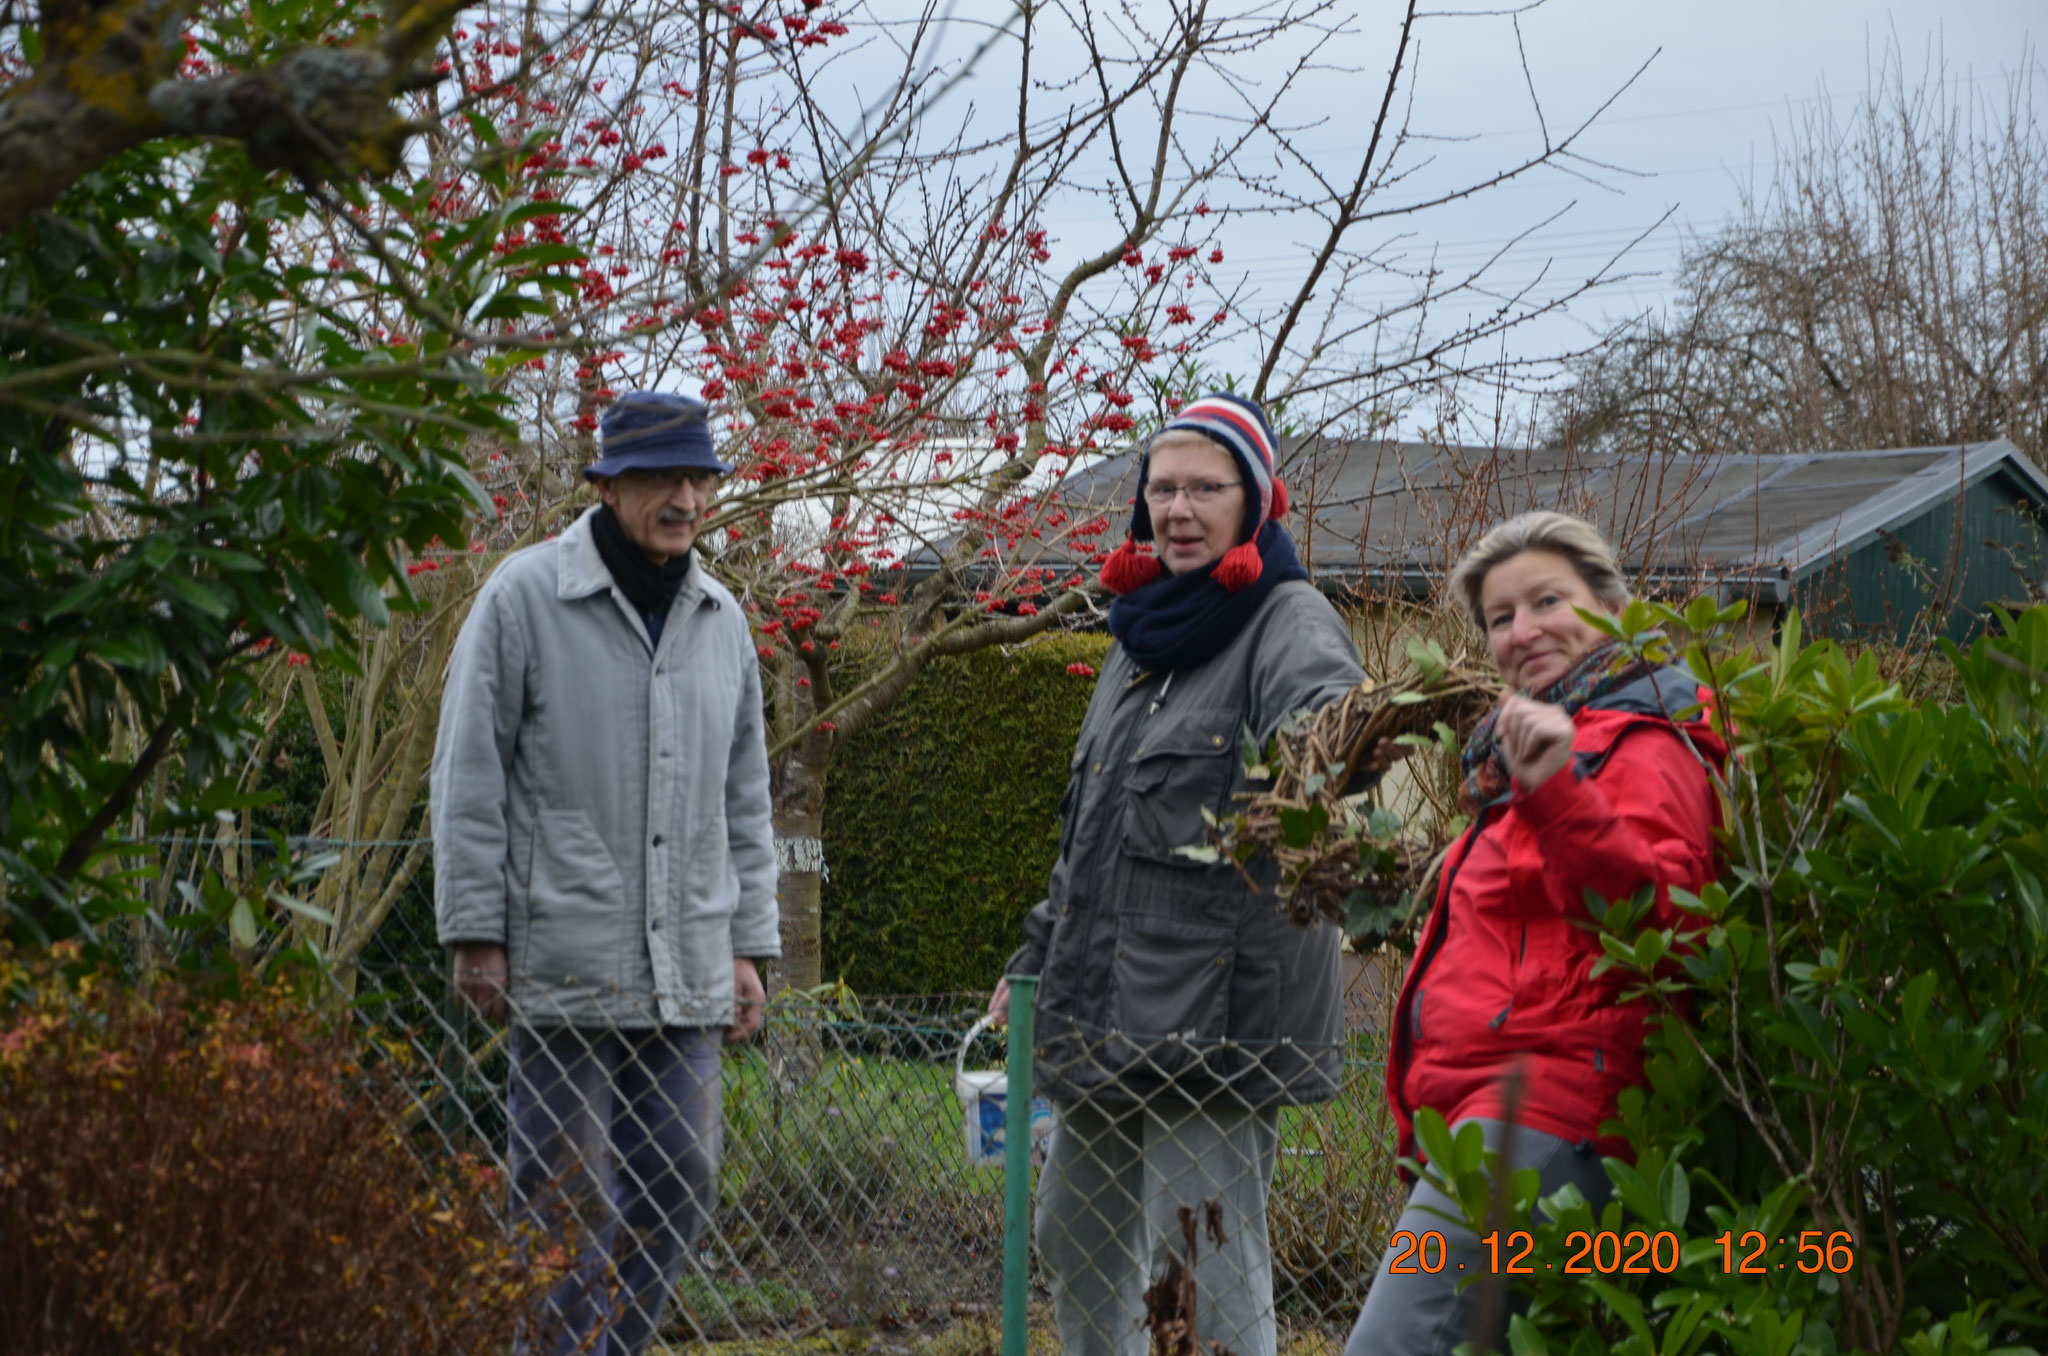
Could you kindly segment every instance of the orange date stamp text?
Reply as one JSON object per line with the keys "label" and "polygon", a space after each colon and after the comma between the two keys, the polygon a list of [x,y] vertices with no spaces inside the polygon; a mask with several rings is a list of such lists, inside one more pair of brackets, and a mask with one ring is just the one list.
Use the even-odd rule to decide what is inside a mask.
{"label": "orange date stamp text", "polygon": [[[1848,1232],[1807,1230],[1793,1237],[1770,1237],[1758,1231],[1730,1232],[1685,1246],[1674,1231],[1572,1231],[1565,1236],[1566,1256],[1548,1261],[1535,1257],[1536,1245],[1529,1231],[1493,1232],[1481,1237],[1469,1260],[1461,1259],[1439,1231],[1401,1231],[1390,1236],[1388,1269],[1391,1274],[1440,1274],[1446,1271],[1531,1276],[1547,1270],[1569,1275],[1642,1275],[1674,1273],[1684,1261],[1709,1262],[1718,1254],[1723,1273],[1764,1276],[1793,1269],[1804,1274],[1847,1273],[1855,1264],[1854,1240]],[[1684,1257],[1689,1245],[1694,1256]]]}

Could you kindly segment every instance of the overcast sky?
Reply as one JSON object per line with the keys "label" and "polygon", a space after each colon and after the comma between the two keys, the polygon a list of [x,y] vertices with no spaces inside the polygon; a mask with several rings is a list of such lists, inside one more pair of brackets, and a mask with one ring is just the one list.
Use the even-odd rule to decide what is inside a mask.
{"label": "overcast sky", "polygon": [[[1496,276],[1519,283],[1549,266],[1552,290],[1562,290],[1608,259],[1615,249],[1670,215],[1632,255],[1627,271],[1646,275],[1580,305],[1577,317],[1532,325],[1512,341],[1521,352],[1542,353],[1582,345],[1609,320],[1662,303],[1669,295],[1669,272],[1688,233],[1711,233],[1737,206],[1744,183],[1767,188],[1774,165],[1774,137],[1824,99],[1846,115],[1867,90],[1889,43],[1902,51],[1909,86],[1941,72],[1965,91],[2000,92],[2023,69],[2034,70],[2038,93],[2048,95],[2039,41],[2048,34],[2048,8],[2038,0],[1904,0],[1890,5],[1804,0],[1550,0],[1519,17],[1531,75],[1553,138],[1585,119],[1647,60],[1648,68],[1577,144],[1583,154],[1628,172],[1595,172],[1604,188],[1547,168],[1465,205],[1438,209],[1412,223],[1403,249],[1453,265],[1474,263],[1526,228],[1564,209],[1564,215],[1515,250]],[[1437,161],[1408,187],[1419,194],[1540,151],[1542,141],[1510,20],[1497,17],[1433,18],[1422,24],[1413,128],[1457,140],[1435,146]],[[1349,31],[1324,56],[1353,70],[1318,75],[1312,103],[1328,120],[1299,137],[1333,176],[1350,177],[1393,49],[1403,5],[1383,0],[1350,6]],[[1300,276],[1308,231],[1275,232],[1270,221],[1225,225],[1226,275],[1246,277],[1277,305],[1285,283]],[[999,106],[1004,62],[986,62],[969,97]],[[1248,61],[1246,75],[1277,77],[1288,59],[1276,52],[1269,73]],[[1512,0],[1461,0],[1460,9],[1496,9]],[[1142,15],[1149,0],[1126,0]]]}
{"label": "overcast sky", "polygon": [[[1825,98],[1846,114],[1863,95],[1888,43],[1897,41],[1911,83],[1946,66],[1949,79],[1989,93],[2041,53],[2033,46],[2048,28],[2048,7],[2035,0],[1922,0],[1886,5],[1795,0],[1552,0],[1521,20],[1532,74],[1552,131],[1583,119],[1636,65],[1655,54],[1647,71],[1585,135],[1583,153],[1637,173],[1603,176],[1612,193],[1552,172],[1502,191],[1491,204],[1433,222],[1444,247],[1474,250],[1509,233],[1501,228],[1576,202],[1569,216],[1541,236],[1547,247],[1523,250],[1525,274],[1542,257],[1583,268],[1675,208],[1670,224],[1646,242],[1636,267],[1668,268],[1686,231],[1710,232],[1736,208],[1744,183],[1770,181],[1777,133]],[[1486,134],[1464,151],[1504,153],[1541,144],[1509,26],[1468,20],[1436,27],[1424,56],[1418,112],[1445,130]],[[1663,294],[1661,278],[1640,283],[1610,304],[1652,303]]]}

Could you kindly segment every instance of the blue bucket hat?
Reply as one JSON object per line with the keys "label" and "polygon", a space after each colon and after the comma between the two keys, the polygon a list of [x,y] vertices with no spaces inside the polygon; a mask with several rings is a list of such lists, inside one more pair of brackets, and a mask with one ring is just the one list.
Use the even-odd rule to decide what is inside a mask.
{"label": "blue bucket hat", "polygon": [[636,469],[698,468],[729,476],[734,468],[715,455],[705,402],[691,397],[666,392],[629,392],[615,399],[601,422],[601,459],[584,469],[585,478],[612,477]]}

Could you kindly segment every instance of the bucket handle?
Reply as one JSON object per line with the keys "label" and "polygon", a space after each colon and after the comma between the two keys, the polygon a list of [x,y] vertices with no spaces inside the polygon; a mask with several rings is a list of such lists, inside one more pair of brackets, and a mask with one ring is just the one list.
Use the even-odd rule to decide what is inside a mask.
{"label": "bucket handle", "polygon": [[995,1025],[995,1018],[986,1015],[975,1022],[967,1031],[956,1055],[956,1079],[965,1074],[965,1059],[977,1036]]}

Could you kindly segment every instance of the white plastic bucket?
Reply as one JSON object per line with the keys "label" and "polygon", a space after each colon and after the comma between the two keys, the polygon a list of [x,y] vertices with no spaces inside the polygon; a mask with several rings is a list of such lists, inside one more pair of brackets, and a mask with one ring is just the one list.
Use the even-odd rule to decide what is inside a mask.
{"label": "white plastic bucket", "polygon": [[[1000,1069],[970,1071],[964,1068],[966,1056],[977,1035],[993,1026],[993,1019],[984,1017],[968,1030],[956,1057],[955,1091],[963,1109],[963,1131],[968,1163],[973,1166],[1003,1165],[1005,1161],[1007,1122],[1007,1074]],[[1030,1110],[1031,1157],[1034,1165],[1042,1165],[1054,1122],[1051,1106],[1045,1099],[1033,1097]]]}

